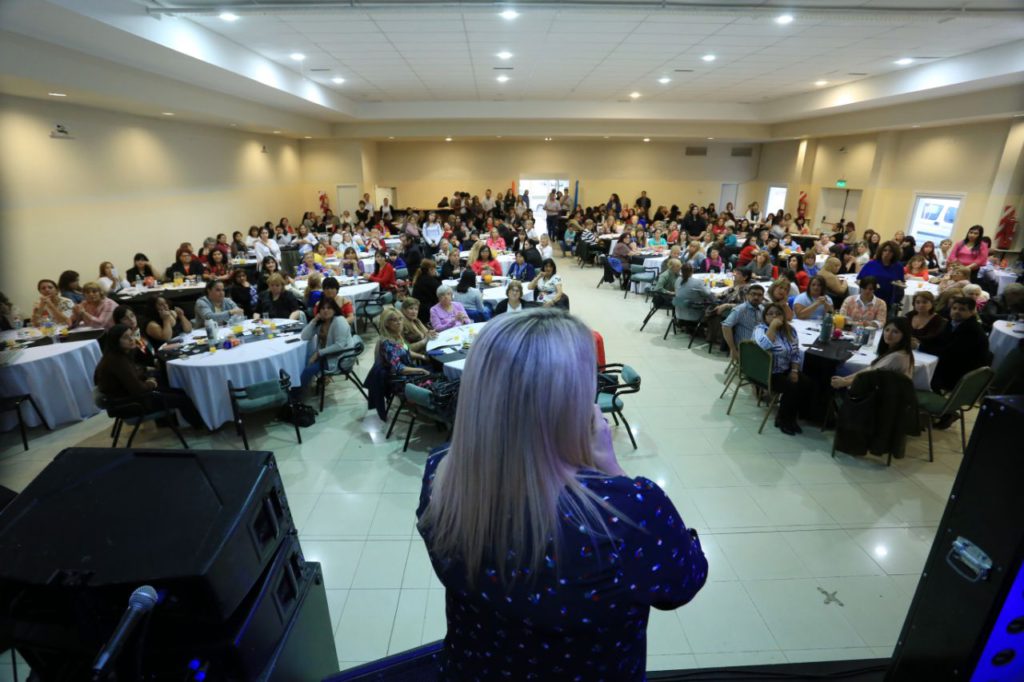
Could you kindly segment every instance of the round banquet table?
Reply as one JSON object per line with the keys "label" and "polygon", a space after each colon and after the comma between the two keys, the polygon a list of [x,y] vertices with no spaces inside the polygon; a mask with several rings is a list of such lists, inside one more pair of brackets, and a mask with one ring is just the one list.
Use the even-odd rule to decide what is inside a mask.
{"label": "round banquet table", "polygon": [[[935,371],[938,360],[937,356],[914,350],[914,367],[913,382],[916,389],[923,390],[930,390],[930,383]],[[880,331],[875,331],[871,343],[854,352],[853,356],[842,365],[843,374],[851,374],[867,367],[876,358],[878,353],[877,349],[882,335]],[[820,321],[794,319],[791,323],[798,335],[802,352],[806,352],[806,347],[816,341],[820,328]]]}
{"label": "round banquet table", "polygon": [[1010,352],[1024,337],[1024,323],[1019,322],[1015,323],[1009,321],[1001,320],[995,322],[989,337],[989,349],[993,355],[993,369],[997,370],[1002,362]]}
{"label": "round banquet table", "polygon": [[[379,290],[379,284],[375,282],[363,282],[352,284],[346,284],[343,281],[341,286],[338,295],[352,299],[353,301],[367,299],[371,298],[374,293]],[[290,288],[297,296],[304,297],[308,284],[305,278],[295,280]]]}
{"label": "round banquet table", "polygon": [[[919,291],[929,291],[938,299],[939,291],[938,285],[922,281],[912,280],[906,282],[902,304],[902,308],[903,312],[908,312],[913,309],[913,296]],[[855,274],[845,274],[837,276],[848,283],[848,296],[855,296],[859,294],[859,284]]]}
{"label": "round banquet table", "polygon": [[[495,258],[498,262],[502,270],[502,274],[506,273],[510,267],[515,263],[515,254],[510,252],[498,254]],[[462,251],[460,254],[460,258],[467,261],[470,255],[470,251]]]}
{"label": "round banquet table", "polygon": [[717,297],[729,289],[732,284],[726,284],[726,280],[733,282],[731,275],[727,275],[711,273],[698,273],[691,276],[695,279],[702,281],[712,294]]}
{"label": "round banquet table", "polygon": [[1019,274],[1015,272],[1007,270],[998,269],[993,272],[993,276],[997,283],[997,295],[1002,295],[1008,285],[1017,281]]}
{"label": "round banquet table", "polygon": [[[97,340],[69,341],[23,349],[16,359],[9,365],[0,366],[0,395],[7,396],[26,394],[32,395],[48,426],[53,427],[59,424],[82,420],[99,412],[93,397],[93,374],[102,354]],[[7,431],[17,426],[17,417],[12,411],[0,415],[0,430]],[[23,405],[22,414],[27,426],[38,426],[40,422],[33,409]]]}
{"label": "round banquet table", "polygon": [[[268,339],[253,340],[231,349],[178,358],[166,363],[170,386],[183,389],[192,400],[207,426],[212,430],[233,420],[227,385],[229,379],[237,388],[279,378],[279,370],[284,369],[296,386],[309,357],[315,348],[315,338],[308,341],[288,341],[300,338],[297,332]],[[205,335],[205,330],[199,329],[184,336],[186,342],[198,335]],[[242,324],[247,332],[256,326],[251,320]],[[290,324],[292,320],[272,320],[279,325]]]}
{"label": "round banquet table", "polygon": [[[481,291],[482,296],[484,303],[493,307],[506,298],[506,291],[508,280],[506,277],[496,277],[491,281],[496,281],[500,282],[500,286],[491,286],[480,288],[480,282],[479,276],[478,279],[478,287]],[[534,292],[528,288],[529,282],[522,282],[523,296],[523,301],[534,301]],[[442,284],[450,287],[454,291],[460,280],[443,280]]]}
{"label": "round banquet table", "polygon": [[[428,341],[426,348],[428,352],[443,348],[453,348],[457,351],[461,351],[463,342],[472,341],[476,334],[484,327],[486,323],[473,323],[473,324],[450,328],[439,333],[437,337]],[[466,361],[464,357],[450,362],[445,362],[444,355],[433,355],[436,359],[442,362],[445,376],[452,379],[461,377]]]}

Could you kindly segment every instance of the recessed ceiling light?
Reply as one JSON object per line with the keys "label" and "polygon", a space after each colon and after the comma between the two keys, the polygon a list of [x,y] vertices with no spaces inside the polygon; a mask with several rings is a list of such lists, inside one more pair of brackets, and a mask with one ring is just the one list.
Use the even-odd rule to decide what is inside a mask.
{"label": "recessed ceiling light", "polygon": [[709,140],[713,140],[716,138],[712,137],[708,137],[705,139]]}
{"label": "recessed ceiling light", "polygon": [[920,126],[921,125],[915,124],[910,127],[915,128],[919,128]]}
{"label": "recessed ceiling light", "polygon": [[232,123],[228,125],[230,125],[230,127],[237,127],[237,124],[236,123]]}
{"label": "recessed ceiling light", "polygon": [[711,62],[715,60],[716,56],[713,54],[707,54],[701,57],[701,59],[706,62]]}
{"label": "recessed ceiling light", "polygon": [[550,137],[546,137],[545,136],[544,141],[550,141],[553,139]]}
{"label": "recessed ceiling light", "polygon": [[279,134],[282,132],[279,130],[275,130],[274,129],[273,134]]}
{"label": "recessed ceiling light", "polygon": [[49,92],[48,95],[54,97],[67,97],[66,93],[54,92]]}
{"label": "recessed ceiling light", "polygon": [[231,12],[225,12],[227,11],[219,13],[219,18],[226,22],[233,22],[237,21],[240,17],[238,15]]}
{"label": "recessed ceiling light", "polygon": [[452,137],[446,137],[445,140],[446,142],[450,142],[452,141]]}
{"label": "recessed ceiling light", "polygon": [[176,114],[173,112],[162,112],[162,115],[167,116],[173,116]]}
{"label": "recessed ceiling light", "polygon": [[513,54],[508,51],[502,51],[498,53],[495,56],[502,60],[508,60],[512,58]]}
{"label": "recessed ceiling light", "polygon": [[507,10],[503,11],[498,15],[504,19],[509,20],[513,20],[520,16],[518,12],[512,9]]}
{"label": "recessed ceiling light", "polygon": [[389,140],[393,140],[396,138],[393,136],[389,136],[388,138]]}
{"label": "recessed ceiling light", "polygon": [[649,137],[645,137],[644,139],[643,137],[643,142],[647,143],[650,142],[650,138]]}
{"label": "recessed ceiling light", "polygon": [[638,92],[631,92],[629,96],[630,98],[635,99],[639,98],[642,95]]}
{"label": "recessed ceiling light", "polygon": [[496,138],[498,139],[502,139],[503,136],[501,135],[497,135]]}
{"label": "recessed ceiling light", "polygon": [[305,60],[306,56],[302,53],[295,52],[289,55],[292,60],[301,62]]}
{"label": "recessed ceiling light", "polygon": [[785,25],[789,24],[793,22],[794,18],[791,14],[783,14],[776,17],[775,20],[776,24]]}
{"label": "recessed ceiling light", "polygon": [[893,62],[897,65],[903,66],[911,64],[914,62],[914,59],[907,57],[902,58],[898,59]]}
{"label": "recessed ceiling light", "polygon": [[610,139],[610,136],[603,136],[603,139]]}
{"label": "recessed ceiling light", "polygon": [[824,86],[828,84],[828,81],[826,80],[821,79],[814,82],[814,86],[820,87]]}
{"label": "recessed ceiling light", "polygon": [[506,75],[499,75],[496,79],[498,82],[503,83],[507,82],[511,79]]}
{"label": "recessed ceiling light", "polygon": [[312,136],[307,136],[309,135],[305,136],[304,135],[304,139],[312,139]]}
{"label": "recessed ceiling light", "polygon": [[341,84],[345,82],[345,80],[343,77],[337,76],[338,77],[334,77],[331,79],[333,83],[337,84]]}
{"label": "recessed ceiling light", "polygon": [[671,78],[667,77],[662,77],[657,80],[661,84],[667,84],[671,82]]}

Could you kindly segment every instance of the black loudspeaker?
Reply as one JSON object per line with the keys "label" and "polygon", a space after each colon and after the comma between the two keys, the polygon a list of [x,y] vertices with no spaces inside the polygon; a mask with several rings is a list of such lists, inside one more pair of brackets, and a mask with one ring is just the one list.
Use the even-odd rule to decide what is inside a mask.
{"label": "black loudspeaker", "polygon": [[269,452],[72,449],[63,451],[0,516],[0,637],[9,637],[42,681],[84,680],[96,655],[114,629],[134,588],[147,583],[156,589],[160,600],[120,654],[111,680],[291,680],[320,678],[338,667],[320,566],[303,558],[274,459]]}
{"label": "black loudspeaker", "polygon": [[935,539],[896,647],[887,680],[980,680],[1024,680],[1024,526],[1024,518],[1018,506],[1024,487],[1024,453],[1021,426],[1024,421],[1024,396],[987,398],[982,406]]}

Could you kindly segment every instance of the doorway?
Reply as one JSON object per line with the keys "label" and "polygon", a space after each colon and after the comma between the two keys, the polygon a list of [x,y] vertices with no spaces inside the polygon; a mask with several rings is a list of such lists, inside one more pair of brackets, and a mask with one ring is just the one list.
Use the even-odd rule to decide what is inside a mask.
{"label": "doorway", "polygon": [[389,203],[393,210],[397,210],[397,202],[396,187],[386,187],[376,186],[374,200],[376,209],[379,210],[383,203],[383,199],[387,198]]}
{"label": "doorway", "polygon": [[529,194],[529,207],[533,212],[535,220],[535,228],[539,234],[546,233],[546,226],[544,204],[549,193],[553,190],[564,192],[569,191],[569,178],[520,178],[517,190],[521,197],[527,190]]}
{"label": "doorway", "polygon": [[774,214],[781,209],[784,211],[787,192],[787,186],[769,186],[764,212],[766,216]]}
{"label": "doorway", "polygon": [[[728,204],[732,203],[734,208],[734,214],[738,208],[736,204],[738,193],[738,183],[723,183],[721,186],[720,200],[718,206],[718,211],[721,212],[725,211]],[[744,211],[739,211],[740,218]]]}
{"label": "doorway", "polygon": [[339,216],[346,210],[353,214],[356,209],[361,198],[361,194],[357,185],[353,184],[338,184],[336,188],[337,205],[333,210],[335,214]]}
{"label": "doorway", "polygon": [[819,229],[824,230],[832,230],[842,219],[847,222],[856,221],[863,190],[832,188],[823,188],[819,207],[822,217]]}

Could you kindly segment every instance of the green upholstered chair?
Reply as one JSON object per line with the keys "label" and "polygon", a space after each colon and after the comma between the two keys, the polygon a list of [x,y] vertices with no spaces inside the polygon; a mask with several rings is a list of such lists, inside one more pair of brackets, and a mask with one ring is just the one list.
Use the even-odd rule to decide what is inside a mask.
{"label": "green upholstered chair", "polygon": [[[242,438],[245,450],[249,450],[249,445],[242,415],[283,407],[290,404],[289,391],[291,387],[289,376],[282,368],[279,372],[279,378],[262,382],[245,387],[235,387],[232,382],[228,380],[228,391],[231,403],[234,423],[237,431]],[[298,424],[293,421],[298,444],[302,443],[301,435]]]}
{"label": "green upholstered chair", "polygon": [[773,361],[771,353],[757,345],[754,341],[748,340],[740,343],[739,348],[739,361],[736,375],[738,379],[727,413],[730,414],[738,393],[743,386],[753,385],[766,392],[767,408],[764,418],[757,433],[761,433],[768,418],[780,397],[771,391],[771,382],[773,366]]}
{"label": "green upholstered chair", "polygon": [[112,447],[116,447],[125,423],[133,427],[126,444],[129,449],[142,423],[149,421],[166,420],[169,426],[178,438],[184,448],[189,449],[188,445],[178,428],[177,415],[175,410],[164,407],[159,394],[153,393],[137,398],[112,399],[105,396],[98,388],[94,388],[93,393],[95,405],[106,412],[115,421],[111,431]]}
{"label": "green upholstered chair", "polygon": [[631,366],[618,363],[611,363],[604,365],[598,366],[598,389],[596,397],[596,402],[602,413],[610,413],[618,426],[620,418],[626,429],[635,450],[637,445],[630,426],[622,411],[624,404],[620,396],[639,392],[641,384],[641,377]]}
{"label": "green upholstered chair", "polygon": [[361,321],[363,323],[362,327],[365,331],[367,321],[378,333],[381,333],[374,320],[378,316],[383,312],[385,306],[393,302],[395,297],[391,292],[376,292],[371,298],[355,301],[356,324],[358,329]]}
{"label": "green upholstered chair", "polygon": [[361,381],[354,370],[364,349],[364,345],[361,338],[357,335],[354,336],[355,344],[352,348],[333,355],[329,357],[320,357],[321,373],[318,379],[319,409],[322,413],[324,407],[327,377],[340,376],[353,383],[363,396],[367,398],[367,392]]}
{"label": "green upholstered chair", "polygon": [[637,285],[637,290],[639,294],[639,287],[643,285],[648,285],[648,289],[644,291],[645,300],[650,294],[651,289],[660,273],[660,270],[656,268],[647,268],[641,264],[629,264],[629,281],[631,285],[624,293],[624,299],[628,296],[629,290],[633,284]]}
{"label": "green upholstered chair", "polygon": [[929,449],[929,461],[934,461],[933,447],[932,420],[955,414],[959,418],[961,434],[962,451],[966,451],[966,438],[964,418],[965,411],[970,410],[985,394],[995,375],[994,371],[988,367],[981,367],[965,374],[950,393],[945,396],[929,391],[917,390],[918,406],[920,413],[926,417]]}

